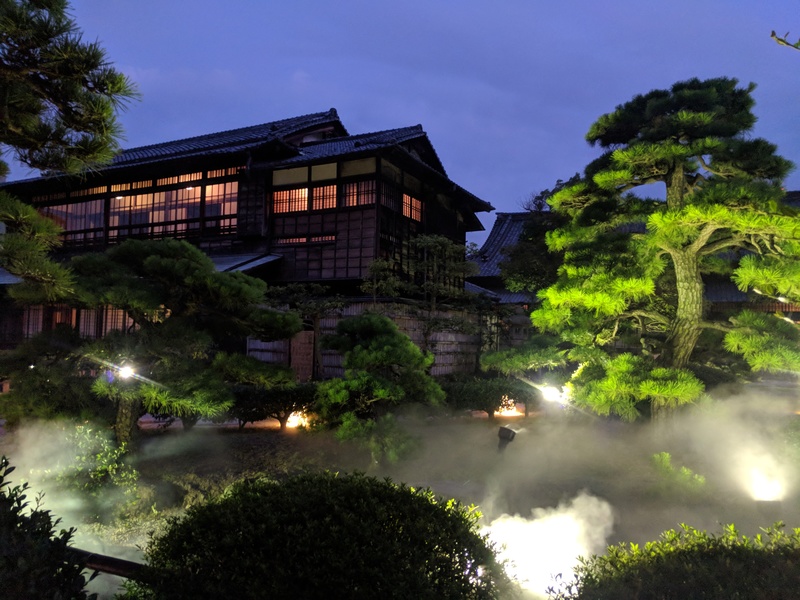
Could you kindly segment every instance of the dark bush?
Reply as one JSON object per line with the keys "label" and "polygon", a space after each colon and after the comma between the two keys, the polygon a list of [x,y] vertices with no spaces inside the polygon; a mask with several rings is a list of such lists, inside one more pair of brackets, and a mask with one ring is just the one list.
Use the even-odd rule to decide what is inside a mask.
{"label": "dark bush", "polygon": [[28,484],[12,487],[7,477],[14,469],[3,456],[0,460],[0,597],[17,600],[29,599],[44,600],[88,599],[96,597],[84,591],[87,580],[82,574],[85,564],[68,545],[75,529],[61,530],[57,535],[54,530],[60,521],[53,519],[49,511],[39,509],[41,497],[36,500],[32,509],[28,510],[30,503],[27,499]]}
{"label": "dark bush", "polygon": [[446,404],[453,409],[464,410],[478,410],[486,412],[491,420],[496,412],[511,407],[517,402],[523,402],[527,409],[537,406],[540,395],[538,390],[514,377],[498,376],[499,377],[462,375],[446,377],[439,382],[446,394]]}
{"label": "dark bush", "polygon": [[726,526],[719,537],[682,524],[680,531],[672,530],[662,533],[660,539],[641,546],[634,544],[622,544],[610,547],[605,555],[582,559],[575,572],[575,581],[563,583],[560,589],[551,590],[551,600],[764,600],[788,600],[797,598],[800,587],[800,528],[786,535],[781,522],[751,538],[740,535],[733,525]]}
{"label": "dark bush", "polygon": [[270,598],[341,599],[469,599],[498,598],[507,580],[490,544],[476,531],[478,512],[455,501],[438,501],[430,490],[418,490],[362,475],[341,475],[327,473],[299,475],[280,482],[262,479],[237,483],[216,500],[190,508],[184,518],[172,520],[164,534],[151,540],[145,554],[156,582],[150,587],[132,585],[129,597],[169,599]]}
{"label": "dark bush", "polygon": [[306,383],[294,385],[269,388],[261,386],[241,384],[233,387],[234,405],[229,409],[227,414],[236,419],[241,430],[247,424],[271,418],[278,420],[281,430],[285,430],[291,413],[308,411],[315,403],[316,383]]}

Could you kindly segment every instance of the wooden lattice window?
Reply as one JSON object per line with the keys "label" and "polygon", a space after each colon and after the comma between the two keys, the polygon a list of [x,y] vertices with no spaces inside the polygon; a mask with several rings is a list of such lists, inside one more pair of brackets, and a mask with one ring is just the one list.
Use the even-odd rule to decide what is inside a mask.
{"label": "wooden lattice window", "polygon": [[343,188],[344,206],[350,207],[363,205],[374,204],[376,195],[376,187],[374,179],[373,180],[362,181],[344,184]]}
{"label": "wooden lattice window", "polygon": [[422,220],[422,202],[419,200],[407,194],[403,194],[403,215],[418,222]]}
{"label": "wooden lattice window", "polygon": [[312,188],[312,210],[319,210],[336,208],[336,185],[326,185]]}
{"label": "wooden lattice window", "polygon": [[273,194],[273,211],[276,213],[299,212],[308,210],[308,189],[307,187],[276,191]]}

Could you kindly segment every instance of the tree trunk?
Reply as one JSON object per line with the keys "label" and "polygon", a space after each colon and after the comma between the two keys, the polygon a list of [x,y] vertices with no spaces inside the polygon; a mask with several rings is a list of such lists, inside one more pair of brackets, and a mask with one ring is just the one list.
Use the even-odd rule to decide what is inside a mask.
{"label": "tree trunk", "polygon": [[685,174],[682,162],[680,162],[670,170],[666,177],[666,198],[668,210],[678,210],[682,208],[684,203],[684,196],[686,184]]}
{"label": "tree trunk", "polygon": [[114,430],[117,443],[120,445],[124,443],[130,445],[140,414],[140,401],[126,398],[120,398],[118,402]]}
{"label": "tree trunk", "polygon": [[688,364],[699,337],[703,310],[703,283],[701,277],[697,258],[695,254],[683,251],[671,253],[675,270],[678,299],[676,314],[670,329],[667,342],[668,346],[670,366],[674,368],[684,368]]}

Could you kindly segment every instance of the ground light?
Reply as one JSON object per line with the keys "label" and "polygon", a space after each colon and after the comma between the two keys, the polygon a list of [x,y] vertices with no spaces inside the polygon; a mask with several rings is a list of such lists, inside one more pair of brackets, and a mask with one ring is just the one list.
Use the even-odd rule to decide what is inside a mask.
{"label": "ground light", "polygon": [[309,424],[309,422],[306,414],[301,412],[292,412],[287,421],[286,425],[288,428],[307,427]]}
{"label": "ground light", "polygon": [[553,386],[542,386],[538,388],[540,391],[544,400],[548,402],[555,403],[564,406],[568,403],[567,396],[563,388],[560,390]]}
{"label": "ground light", "polygon": [[499,439],[498,450],[499,452],[503,452],[509,443],[514,439],[516,435],[516,431],[506,426],[500,426],[498,434]]}

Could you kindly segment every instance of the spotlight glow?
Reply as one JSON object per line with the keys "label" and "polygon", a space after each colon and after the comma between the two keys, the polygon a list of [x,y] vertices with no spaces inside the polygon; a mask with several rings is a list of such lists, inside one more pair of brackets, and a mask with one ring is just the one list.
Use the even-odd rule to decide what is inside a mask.
{"label": "spotlight glow", "polygon": [[301,412],[292,412],[287,421],[286,426],[290,428],[304,427],[309,425],[307,416]]}
{"label": "spotlight glow", "polygon": [[567,401],[565,393],[557,388],[552,386],[542,386],[540,390],[545,401],[559,404],[563,405],[567,403]]}
{"label": "spotlight glow", "polygon": [[783,483],[779,478],[767,473],[759,468],[752,468],[750,475],[750,489],[753,499],[757,501],[778,501],[783,499],[785,495],[785,487]]}
{"label": "spotlight glow", "polygon": [[131,377],[135,374],[133,369],[128,366],[124,366],[119,369],[119,374],[120,378],[125,379],[127,379]]}
{"label": "spotlight glow", "polygon": [[554,577],[560,575],[565,580],[569,580],[580,556],[588,556],[602,551],[613,528],[613,509],[606,501],[583,492],[569,502],[560,504],[557,508],[534,508],[530,517],[504,515],[490,523],[483,532],[499,547],[499,559],[505,562],[506,571],[523,589],[537,597],[545,597],[547,588],[555,583]]}

